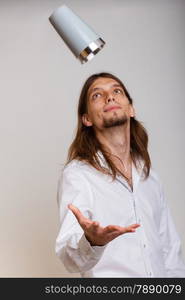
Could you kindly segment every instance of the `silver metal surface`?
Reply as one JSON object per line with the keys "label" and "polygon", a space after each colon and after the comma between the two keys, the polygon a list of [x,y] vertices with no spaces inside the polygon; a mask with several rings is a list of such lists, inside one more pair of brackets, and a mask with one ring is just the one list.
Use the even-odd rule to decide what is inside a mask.
{"label": "silver metal surface", "polygon": [[79,57],[78,57],[81,63],[84,63],[91,60],[103,47],[105,44],[105,42],[100,38],[95,41],[89,44],[88,47],[87,47],[80,53]]}

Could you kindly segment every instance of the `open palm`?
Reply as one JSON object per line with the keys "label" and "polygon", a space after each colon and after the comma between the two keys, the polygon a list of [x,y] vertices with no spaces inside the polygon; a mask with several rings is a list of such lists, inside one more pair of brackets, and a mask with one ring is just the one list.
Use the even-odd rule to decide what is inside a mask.
{"label": "open palm", "polygon": [[135,232],[136,228],[137,228],[141,225],[138,224],[134,224],[124,227],[119,226],[115,225],[109,225],[105,227],[100,226],[99,222],[95,221],[93,221],[85,217],[78,208],[71,204],[69,204],[68,207],[72,212],[76,218],[78,222],[84,231],[85,236],[92,246],[102,246],[106,244],[122,234]]}

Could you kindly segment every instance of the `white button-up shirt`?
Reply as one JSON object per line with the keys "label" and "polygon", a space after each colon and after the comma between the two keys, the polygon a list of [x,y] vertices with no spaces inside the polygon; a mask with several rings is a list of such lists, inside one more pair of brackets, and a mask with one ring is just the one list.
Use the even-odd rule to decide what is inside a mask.
{"label": "white button-up shirt", "polygon": [[[76,160],[72,160],[64,169],[59,179],[57,195],[59,207],[60,223],[60,229],[56,241],[56,253],[62,261],[64,265],[69,272],[80,272],[82,277],[185,277],[185,266],[181,256],[181,246],[180,239],[177,233],[168,207],[165,199],[161,184],[155,172],[151,168],[149,177],[143,181],[142,172],[142,165],[138,171],[132,163],[132,173],[133,187],[132,191],[126,180],[121,176],[117,176],[113,182],[110,176],[102,173],[86,163]],[[82,229],[74,215],[66,206],[71,203],[78,207],[85,216],[92,220],[99,221],[101,226],[113,225],[126,226],[130,225],[134,223],[139,223],[140,227],[134,232],[124,234],[116,238],[104,246],[91,246],[86,238]],[[105,162],[101,153],[99,151],[99,156],[101,160],[101,164],[105,166]]]}

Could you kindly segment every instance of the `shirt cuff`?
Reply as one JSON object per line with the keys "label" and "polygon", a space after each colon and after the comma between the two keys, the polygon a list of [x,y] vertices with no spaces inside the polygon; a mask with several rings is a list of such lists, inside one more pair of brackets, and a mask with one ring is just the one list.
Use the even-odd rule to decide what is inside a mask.
{"label": "shirt cuff", "polygon": [[86,255],[90,256],[89,255],[94,257],[95,258],[100,258],[102,255],[107,245],[101,246],[91,246],[91,245],[87,239],[86,238],[84,233],[79,241],[79,247],[81,251],[82,253],[83,251]]}

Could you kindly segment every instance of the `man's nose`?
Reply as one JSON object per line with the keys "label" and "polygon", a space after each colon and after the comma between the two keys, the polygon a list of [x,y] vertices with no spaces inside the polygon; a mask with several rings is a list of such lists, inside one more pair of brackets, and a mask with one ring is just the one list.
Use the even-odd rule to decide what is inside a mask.
{"label": "man's nose", "polygon": [[112,94],[108,94],[106,98],[106,102],[108,103],[112,101],[115,101],[115,99],[113,95]]}

